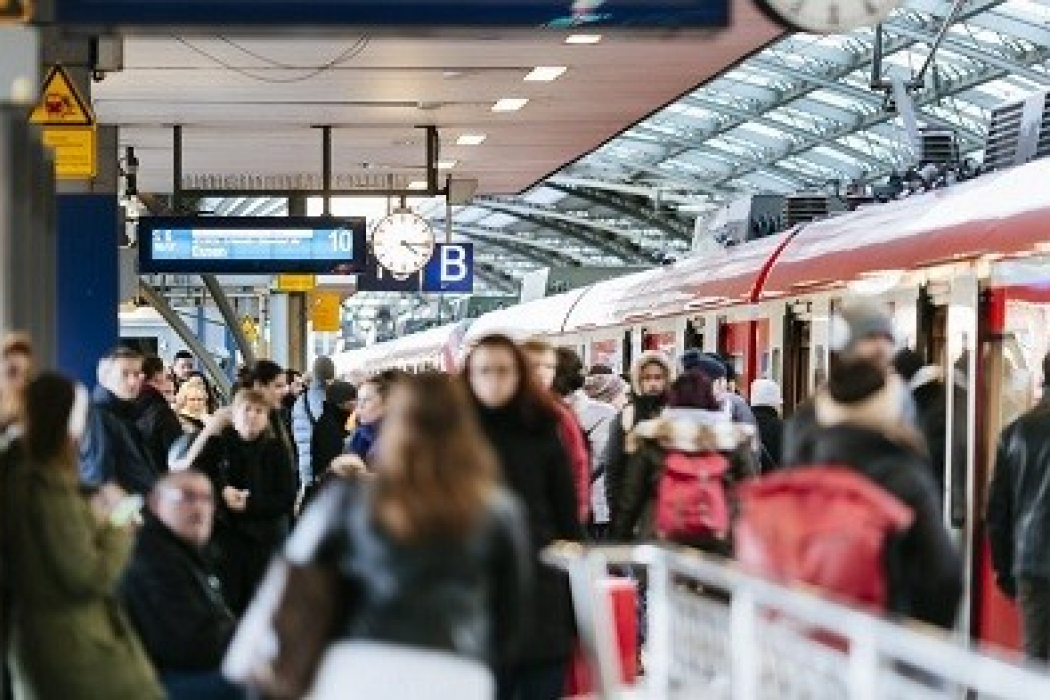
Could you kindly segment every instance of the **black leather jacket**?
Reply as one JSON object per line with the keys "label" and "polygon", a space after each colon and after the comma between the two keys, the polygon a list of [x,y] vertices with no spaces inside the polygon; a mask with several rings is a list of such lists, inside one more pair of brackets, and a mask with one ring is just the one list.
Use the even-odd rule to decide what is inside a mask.
{"label": "black leather jacket", "polygon": [[343,639],[362,639],[450,652],[494,666],[514,657],[524,629],[527,594],[531,578],[529,549],[522,509],[513,497],[502,491],[494,499],[476,531],[465,542],[433,538],[420,542],[398,542],[375,522],[369,502],[369,489],[358,482],[332,481],[307,510],[287,544],[286,553],[291,562],[333,562],[347,581],[350,612],[343,628]]}
{"label": "black leather jacket", "polygon": [[1044,401],[1003,430],[999,441],[987,509],[987,526],[994,566],[1005,593],[1012,595],[1013,578],[1020,575],[1050,579],[1050,399]]}

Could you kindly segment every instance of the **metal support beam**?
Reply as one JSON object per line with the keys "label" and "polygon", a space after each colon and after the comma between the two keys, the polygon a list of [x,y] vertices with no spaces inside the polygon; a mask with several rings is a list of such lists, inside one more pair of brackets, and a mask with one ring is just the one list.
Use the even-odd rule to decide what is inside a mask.
{"label": "metal support beam", "polygon": [[208,290],[234,339],[236,344],[246,363],[253,363],[256,359],[254,349],[247,339],[241,327],[237,314],[217,279],[215,275],[201,275],[201,279]]}
{"label": "metal support beam", "polygon": [[322,212],[324,216],[331,216],[332,163],[332,139],[331,126],[325,126],[321,127],[322,137],[322,187],[323,191],[322,202],[323,207]]}
{"label": "metal support beam", "polygon": [[566,186],[553,182],[546,182],[545,186],[584,200],[637,221],[644,226],[657,229],[673,238],[686,241],[691,241],[692,235],[691,227],[659,215],[653,210],[653,206],[645,206],[640,203],[607,191]]}
{"label": "metal support beam", "polygon": [[173,128],[173,145],[172,208],[176,214],[182,214],[182,198],[183,192],[182,188],[183,172],[183,134],[181,125],[175,125]]}
{"label": "metal support beam", "polygon": [[[474,226],[454,224],[454,233],[461,235],[495,249],[503,250],[525,259],[543,266],[562,266],[577,267],[583,264],[582,260],[552,246],[534,242],[511,234],[492,231]],[[439,225],[445,225],[441,220],[434,222]]]}
{"label": "metal support beam", "polygon": [[231,385],[228,376],[224,373],[206,348],[200,341],[189,327],[168,303],[166,299],[147,282],[140,279],[139,285],[141,294],[172,328],[187,346],[202,363],[215,385],[219,387],[223,394],[229,397]]}

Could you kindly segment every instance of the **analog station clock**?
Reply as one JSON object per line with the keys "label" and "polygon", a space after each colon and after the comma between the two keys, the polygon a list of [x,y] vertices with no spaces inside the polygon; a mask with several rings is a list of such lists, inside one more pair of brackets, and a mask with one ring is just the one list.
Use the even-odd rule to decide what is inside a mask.
{"label": "analog station clock", "polygon": [[793,29],[805,32],[824,34],[833,34],[844,33],[863,27],[876,25],[902,4],[903,0],[756,0],[759,6],[768,14]]}
{"label": "analog station clock", "polygon": [[397,277],[407,277],[420,271],[431,258],[435,245],[435,234],[426,220],[409,210],[402,209],[396,211],[380,220],[373,230],[371,237],[371,250],[379,265]]}

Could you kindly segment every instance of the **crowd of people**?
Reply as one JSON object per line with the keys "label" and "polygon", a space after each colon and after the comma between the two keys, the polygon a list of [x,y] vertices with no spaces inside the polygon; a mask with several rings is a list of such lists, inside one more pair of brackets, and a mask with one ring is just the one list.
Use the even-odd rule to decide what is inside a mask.
{"label": "crowd of people", "polygon": [[[14,698],[247,698],[243,674],[223,672],[224,659],[242,626],[265,605],[276,558],[293,567],[320,569],[337,578],[331,636],[313,667],[312,698],[440,697],[551,700],[562,696],[578,633],[566,576],[542,562],[540,552],[553,542],[661,542],[734,557],[736,523],[747,521],[757,492],[747,485],[823,472],[805,468],[838,465],[889,495],[903,509],[885,560],[885,612],[950,628],[963,590],[961,562],[941,518],[945,462],[943,405],[928,399],[934,377],[910,357],[897,356],[893,323],[879,308],[861,304],[843,309],[827,381],[784,422],[781,387],[767,377],[752,383],[749,403],[738,393],[733,362],[692,349],[676,361],[655,349],[637,356],[626,380],[604,365],[587,368],[576,352],[535,338],[521,345],[503,334],[484,337],[471,347],[458,374],[379,372],[356,384],[338,379],[331,358],[319,357],[306,377],[264,359],[242,369],[227,406],[184,351],[170,364],[121,347],[101,358],[93,390],[35,366],[30,339],[12,335],[0,350],[0,455],[3,634]],[[1047,534],[1032,522],[1045,506],[1046,403],[1003,432],[989,514],[996,565],[1004,591],[1021,596],[1029,652],[1046,659],[1050,579],[1038,551]]]}

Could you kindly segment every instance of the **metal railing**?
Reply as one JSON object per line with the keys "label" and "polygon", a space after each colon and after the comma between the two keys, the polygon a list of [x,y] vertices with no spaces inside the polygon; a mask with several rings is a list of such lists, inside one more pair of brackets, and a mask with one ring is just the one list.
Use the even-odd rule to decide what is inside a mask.
{"label": "metal railing", "polygon": [[[744,574],[726,562],[698,554],[677,552],[655,546],[583,548],[577,545],[555,545],[544,552],[545,560],[569,574],[583,650],[591,669],[597,696],[609,700],[638,697],[648,700],[928,700],[949,698],[1019,700],[1050,698],[1050,673],[963,645],[940,631],[916,623],[900,624],[833,602],[806,591],[781,586]],[[601,580],[609,576],[609,565],[638,567],[647,588],[647,628],[645,676],[635,688],[624,688],[611,604]]]}

